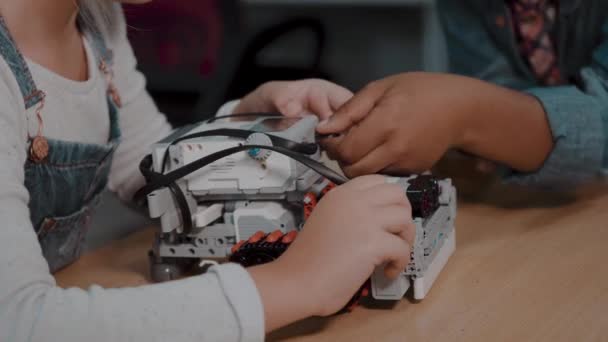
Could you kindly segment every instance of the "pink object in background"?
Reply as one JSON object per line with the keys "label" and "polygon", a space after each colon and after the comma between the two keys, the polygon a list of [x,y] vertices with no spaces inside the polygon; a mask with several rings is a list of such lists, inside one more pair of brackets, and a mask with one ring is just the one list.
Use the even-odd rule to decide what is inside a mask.
{"label": "pink object in background", "polygon": [[552,35],[555,25],[559,2],[558,1],[546,0],[510,0],[509,5],[513,19],[513,27],[519,43],[522,56],[526,61],[537,78],[542,84],[551,86],[560,84],[562,80],[558,64],[556,50]]}
{"label": "pink object in background", "polygon": [[129,27],[129,36],[140,63],[146,67],[161,71],[195,74],[205,77],[210,76],[216,69],[223,37],[223,22],[219,7],[219,0],[157,0],[146,5],[130,6],[125,6],[125,11]]}

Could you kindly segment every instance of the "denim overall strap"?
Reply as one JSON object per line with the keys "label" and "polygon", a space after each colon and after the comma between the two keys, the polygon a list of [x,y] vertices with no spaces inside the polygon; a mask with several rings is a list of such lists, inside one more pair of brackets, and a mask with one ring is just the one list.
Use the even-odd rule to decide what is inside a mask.
{"label": "denim overall strap", "polygon": [[27,64],[24,59],[8,29],[4,18],[0,15],[0,54],[8,64],[18,84],[24,100],[25,108],[28,109],[37,104],[44,98],[44,93],[38,90],[32,78]]}
{"label": "denim overall strap", "polygon": [[[92,43],[99,69],[103,72],[107,72],[112,73],[112,68],[114,64],[114,55],[112,50],[108,48],[104,37],[100,30],[96,27],[85,27],[85,34],[91,43]],[[118,144],[121,133],[120,131],[118,114],[119,108],[119,104],[108,93],[108,103],[110,119],[110,134],[109,139],[110,143]],[[113,75],[109,75],[110,79]],[[112,86],[110,83],[108,86]]]}
{"label": "denim overall strap", "polygon": [[83,30],[89,39],[93,46],[94,53],[96,54],[97,61],[100,62],[104,61],[106,63],[110,66],[112,66],[114,60],[113,51],[107,47],[104,37],[99,28],[81,25],[79,26],[83,27]]}

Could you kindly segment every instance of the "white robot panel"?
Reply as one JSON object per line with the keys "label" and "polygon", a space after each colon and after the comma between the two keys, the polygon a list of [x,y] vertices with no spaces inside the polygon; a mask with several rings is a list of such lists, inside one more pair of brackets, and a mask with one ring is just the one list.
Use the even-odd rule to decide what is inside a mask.
{"label": "white robot panel", "polygon": [[[188,191],[196,196],[241,194],[245,195],[266,194],[281,194],[296,190],[296,180],[309,170],[298,165],[293,159],[281,154],[258,148],[253,148],[247,151],[236,153],[209,164],[184,178]],[[312,143],[315,139],[315,130],[318,120],[314,115],[301,118],[287,120],[283,118],[258,118],[252,121],[225,121],[202,124],[184,133],[189,135],[217,130],[249,130],[251,134],[240,137],[205,136],[189,139],[171,146],[167,140],[156,144],[153,155],[155,172],[175,170],[211,154],[234,147],[251,144],[273,146],[272,137],[282,138],[297,143]],[[309,157],[320,160],[320,150]]]}

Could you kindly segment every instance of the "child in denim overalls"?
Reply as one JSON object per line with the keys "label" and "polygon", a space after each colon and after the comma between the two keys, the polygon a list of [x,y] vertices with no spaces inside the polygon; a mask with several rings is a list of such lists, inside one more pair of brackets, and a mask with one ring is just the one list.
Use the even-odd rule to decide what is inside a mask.
{"label": "child in denim overalls", "polygon": [[344,138],[327,142],[325,147],[342,162],[347,174],[352,176],[383,171],[398,173],[430,169],[450,148],[459,149],[506,166],[500,169],[506,180],[536,186],[562,187],[594,179],[608,167],[608,0],[438,0],[437,5],[446,35],[451,74],[411,73],[394,76],[371,84],[333,116],[331,122],[319,128],[320,133],[329,134],[348,131]]}
{"label": "child in denim overalls", "polygon": [[[169,134],[170,128],[145,91],[144,78],[135,70],[135,60],[126,38],[125,25],[120,8],[101,0],[56,0],[50,1],[8,0],[0,3],[0,204],[0,341],[149,341],[228,341],[263,340],[265,332],[308,316],[332,314],[344,305],[378,265],[385,264],[387,276],[395,276],[407,265],[413,232],[409,204],[398,186],[385,184],[383,177],[362,177],[334,190],[322,201],[289,251],[279,261],[247,270],[235,265],[215,266],[205,275],[164,284],[127,289],[106,290],[95,286],[87,290],[58,288],[51,274],[68,265],[79,257],[92,213],[106,185],[126,200],[144,182],[136,167],[152,143]],[[319,79],[295,82],[275,82],[264,85],[241,100],[223,107],[221,114],[278,110],[289,116],[311,111],[326,118],[353,95],[345,89]],[[106,8],[109,23],[96,20]]]}

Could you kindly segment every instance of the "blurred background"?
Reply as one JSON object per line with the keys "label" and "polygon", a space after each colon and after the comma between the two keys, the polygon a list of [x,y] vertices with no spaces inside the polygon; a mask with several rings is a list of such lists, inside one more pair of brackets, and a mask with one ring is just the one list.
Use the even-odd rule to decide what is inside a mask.
{"label": "blurred background", "polygon": [[[446,57],[442,33],[437,19],[433,0],[168,0],[156,0],[146,5],[126,6],[125,11],[129,28],[129,36],[142,71],[148,79],[148,89],[171,123],[176,126],[198,121],[213,115],[220,105],[228,100],[239,98],[266,81],[318,77],[330,80],[355,91],[372,81],[389,75],[413,70],[442,71],[446,70]],[[88,242],[89,248],[96,248],[110,239],[119,238],[148,223],[144,216],[126,207],[111,194],[106,194],[103,206],[97,213]]]}

